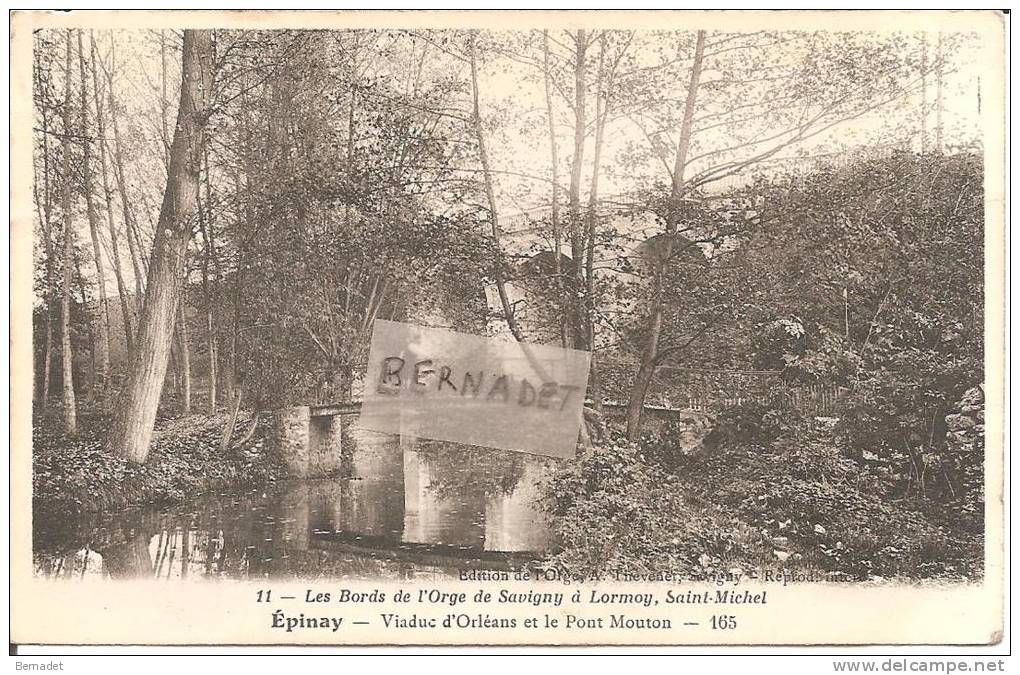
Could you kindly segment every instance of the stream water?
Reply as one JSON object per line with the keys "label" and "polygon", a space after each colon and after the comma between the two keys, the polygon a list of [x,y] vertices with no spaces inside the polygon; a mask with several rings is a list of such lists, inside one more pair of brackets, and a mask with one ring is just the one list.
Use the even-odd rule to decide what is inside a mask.
{"label": "stream water", "polygon": [[173,509],[139,508],[34,523],[34,563],[36,576],[55,578],[157,578],[176,582],[191,578],[412,578],[457,576],[461,569],[509,569],[541,559],[553,543],[537,503],[540,482],[555,466],[552,460],[522,454],[427,441],[413,441],[367,431],[355,431],[344,444],[350,478],[287,481],[267,489],[205,495]]}

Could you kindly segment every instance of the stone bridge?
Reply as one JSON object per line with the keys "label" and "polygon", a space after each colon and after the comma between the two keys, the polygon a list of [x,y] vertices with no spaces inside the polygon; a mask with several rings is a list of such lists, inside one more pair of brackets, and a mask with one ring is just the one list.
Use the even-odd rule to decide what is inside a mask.
{"label": "stone bridge", "polygon": [[[346,403],[321,403],[286,408],[277,413],[274,437],[281,458],[291,476],[305,478],[327,477],[346,474],[349,470],[344,450],[353,437],[351,426],[356,420],[361,408],[361,402]],[[713,416],[707,412],[656,406],[645,406],[645,418],[653,428],[667,421],[680,420],[687,422],[699,439],[710,430]],[[609,402],[602,407],[608,417],[622,417],[626,411],[626,404]]]}

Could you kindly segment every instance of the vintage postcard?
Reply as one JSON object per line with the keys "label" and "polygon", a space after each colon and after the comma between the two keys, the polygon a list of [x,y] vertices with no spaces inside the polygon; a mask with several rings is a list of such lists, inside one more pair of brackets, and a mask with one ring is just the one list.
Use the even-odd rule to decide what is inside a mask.
{"label": "vintage postcard", "polygon": [[267,645],[990,645],[1002,640],[1004,591],[1005,17],[994,11],[462,12],[24,11],[11,14],[11,639],[14,644]]}

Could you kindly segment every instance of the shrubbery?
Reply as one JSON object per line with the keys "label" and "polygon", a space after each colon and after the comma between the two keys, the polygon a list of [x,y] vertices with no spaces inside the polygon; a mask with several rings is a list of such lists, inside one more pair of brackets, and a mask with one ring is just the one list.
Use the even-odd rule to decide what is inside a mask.
{"label": "shrubbery", "polygon": [[781,556],[786,552],[802,564],[863,579],[875,576],[940,577],[973,577],[981,573],[982,550],[981,532],[939,525],[909,502],[898,499],[885,476],[856,463],[834,441],[832,424],[807,418],[791,424],[770,443],[762,446],[728,443],[676,468],[684,489],[722,507],[760,532]]}
{"label": "shrubbery", "polygon": [[840,443],[862,467],[882,471],[896,498],[909,499],[926,514],[969,529],[980,529],[984,458],[978,443],[962,449],[947,437],[947,420],[964,396],[984,380],[984,201],[981,153],[968,151],[950,155],[897,153],[839,164],[807,175],[791,175],[774,182],[764,201],[774,215],[774,224],[757,233],[750,264],[779,303],[764,302],[751,339],[754,366],[782,371],[787,380],[837,384],[846,390],[837,430]]}
{"label": "shrubbery", "polygon": [[179,502],[205,492],[233,485],[258,485],[274,480],[282,474],[279,464],[266,450],[266,439],[257,437],[243,447],[222,452],[219,443],[224,420],[222,416],[211,417],[197,416],[161,421],[157,426],[147,463],[137,466],[108,452],[103,445],[110,423],[108,416],[83,416],[80,436],[70,440],[52,425],[42,422],[35,425],[33,444],[33,496],[38,513],[69,513],[117,508],[130,504]]}
{"label": "shrubbery", "polygon": [[590,577],[608,575],[618,572],[643,573],[665,570],[699,575],[709,569],[736,566],[749,563],[755,547],[756,533],[735,520],[703,507],[694,507],[684,495],[678,478],[665,471],[638,448],[622,441],[608,446],[587,451],[554,476],[547,488],[544,502],[563,549],[552,562],[567,569],[571,574]]}
{"label": "shrubbery", "polygon": [[550,481],[546,503],[563,549],[555,561],[577,574],[682,570],[695,576],[735,566],[804,568],[850,578],[976,578],[982,574],[983,544],[981,529],[958,523],[951,527],[896,495],[895,484],[885,472],[861,465],[836,443],[835,421],[809,418],[748,404],[721,413],[704,449],[695,453],[676,453],[675,429],[667,424],[657,432],[646,434],[640,447],[622,443],[587,451]]}

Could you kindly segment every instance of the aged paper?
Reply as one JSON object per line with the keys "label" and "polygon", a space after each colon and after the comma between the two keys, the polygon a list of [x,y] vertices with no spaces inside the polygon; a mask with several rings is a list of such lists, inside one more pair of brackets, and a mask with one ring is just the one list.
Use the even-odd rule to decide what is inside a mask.
{"label": "aged paper", "polygon": [[[22,644],[623,645],[986,645],[1000,641],[1003,627],[1004,237],[1004,22],[997,12],[37,12],[11,15],[11,641]],[[580,428],[540,428],[528,414],[500,418],[505,429],[440,405],[405,411],[416,428],[358,422],[362,406],[386,384],[385,363],[368,360],[373,325],[394,323],[534,345],[518,367],[533,370],[547,350],[575,355],[560,366],[585,405]],[[70,355],[75,431],[70,434],[63,354]],[[514,453],[521,437],[549,458]]]}

